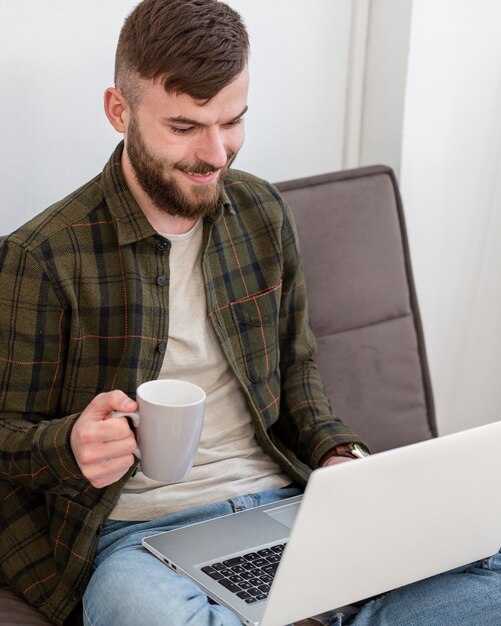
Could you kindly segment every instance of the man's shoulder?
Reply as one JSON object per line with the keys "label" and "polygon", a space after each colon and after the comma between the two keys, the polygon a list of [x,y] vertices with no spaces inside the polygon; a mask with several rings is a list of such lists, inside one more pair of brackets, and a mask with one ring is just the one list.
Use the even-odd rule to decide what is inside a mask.
{"label": "man's shoulder", "polygon": [[50,206],[18,228],[6,238],[10,241],[32,251],[45,242],[67,231],[76,224],[86,222],[90,215],[105,208],[105,203],[101,183],[101,173],[65,197]]}

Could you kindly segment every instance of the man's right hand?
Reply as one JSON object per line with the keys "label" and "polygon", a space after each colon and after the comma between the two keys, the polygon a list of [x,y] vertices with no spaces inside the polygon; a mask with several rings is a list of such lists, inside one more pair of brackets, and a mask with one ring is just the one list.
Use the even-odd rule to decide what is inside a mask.
{"label": "man's right hand", "polygon": [[124,411],[125,413],[137,410],[137,404],[121,391],[117,390],[100,394],[91,401],[74,424],[70,437],[70,444],[76,460],[84,477],[96,488],[103,488],[119,480],[128,470],[135,460],[133,454],[137,444],[133,433],[126,418],[122,417],[108,419],[112,411]]}

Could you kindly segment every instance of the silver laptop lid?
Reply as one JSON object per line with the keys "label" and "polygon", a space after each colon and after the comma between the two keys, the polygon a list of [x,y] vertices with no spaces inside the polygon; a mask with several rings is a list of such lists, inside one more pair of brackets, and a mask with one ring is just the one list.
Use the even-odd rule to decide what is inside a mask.
{"label": "silver laptop lid", "polygon": [[501,440],[501,422],[378,454],[368,458],[315,471],[311,476],[286,549],[274,580],[261,626],[276,626],[288,623],[372,596],[494,554],[501,547],[501,455],[499,451]]}

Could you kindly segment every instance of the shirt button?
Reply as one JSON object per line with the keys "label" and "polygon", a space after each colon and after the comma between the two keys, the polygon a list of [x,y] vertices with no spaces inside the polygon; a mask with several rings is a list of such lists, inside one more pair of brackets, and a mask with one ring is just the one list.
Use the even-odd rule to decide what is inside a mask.
{"label": "shirt button", "polygon": [[73,602],[79,599],[79,593],[75,590],[71,590],[68,594],[68,600],[71,602]]}
{"label": "shirt button", "polygon": [[161,251],[159,252],[164,252],[168,247],[169,246],[168,242],[164,241],[159,241],[157,244],[157,250]]}
{"label": "shirt button", "polygon": [[167,277],[164,275],[158,275],[156,279],[157,285],[164,287],[167,283]]}
{"label": "shirt button", "polygon": [[163,354],[166,350],[167,346],[168,345],[164,342],[157,344],[157,351],[161,354]]}

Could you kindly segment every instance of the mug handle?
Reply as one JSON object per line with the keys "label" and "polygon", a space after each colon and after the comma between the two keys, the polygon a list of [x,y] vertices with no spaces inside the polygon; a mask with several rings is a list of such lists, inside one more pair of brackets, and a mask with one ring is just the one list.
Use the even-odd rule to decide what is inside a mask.
{"label": "mug handle", "polygon": [[[120,417],[124,417],[129,418],[132,422],[134,427],[137,428],[140,421],[140,417],[138,412],[127,412],[113,411],[110,415],[108,419]],[[138,459],[141,459],[141,454],[138,446],[137,446],[133,453]]]}

